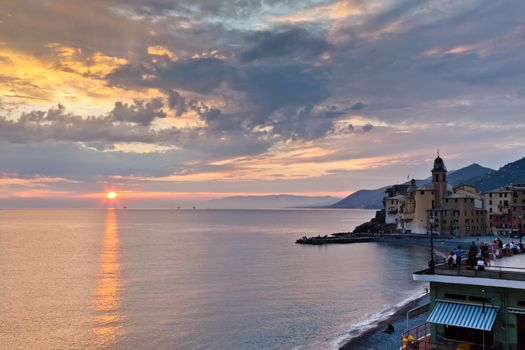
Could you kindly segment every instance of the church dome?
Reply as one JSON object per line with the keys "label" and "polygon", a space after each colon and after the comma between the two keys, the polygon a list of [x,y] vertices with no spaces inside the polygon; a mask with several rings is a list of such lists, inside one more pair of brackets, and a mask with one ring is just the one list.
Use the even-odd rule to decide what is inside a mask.
{"label": "church dome", "polygon": [[438,155],[436,159],[434,160],[433,171],[447,171],[444,163],[443,159]]}

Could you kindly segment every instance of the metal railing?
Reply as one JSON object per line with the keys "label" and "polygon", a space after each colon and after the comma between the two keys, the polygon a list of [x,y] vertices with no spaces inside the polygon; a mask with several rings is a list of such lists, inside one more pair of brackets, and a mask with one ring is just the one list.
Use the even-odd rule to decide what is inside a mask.
{"label": "metal railing", "polygon": [[[450,268],[446,262],[446,259],[441,259],[436,261],[435,274],[440,275],[483,278],[496,279],[521,281],[525,281],[525,267],[497,266],[485,266],[483,270],[479,270],[475,267],[471,268],[467,268],[466,260],[464,256],[459,270],[455,267]],[[415,274],[429,274],[431,269],[427,269],[415,272]],[[508,258],[505,255],[503,259]]]}
{"label": "metal railing", "polygon": [[525,281],[525,268],[505,266],[487,266],[482,270],[466,268],[466,265],[461,266],[460,269],[454,268],[449,268],[447,264],[438,264],[435,269],[435,273],[439,275],[470,277],[497,279],[521,281]]}
{"label": "metal railing", "polygon": [[426,322],[426,323],[421,324],[409,329],[402,333],[402,338],[405,339],[411,337],[415,339],[416,340],[418,340],[430,335],[430,323]]}
{"label": "metal railing", "polygon": [[401,349],[406,350],[446,350],[469,349],[475,349],[494,350],[496,347],[481,344],[449,340],[441,341],[433,341],[430,331],[430,323],[426,322],[410,329],[402,333],[402,341],[403,343]]}

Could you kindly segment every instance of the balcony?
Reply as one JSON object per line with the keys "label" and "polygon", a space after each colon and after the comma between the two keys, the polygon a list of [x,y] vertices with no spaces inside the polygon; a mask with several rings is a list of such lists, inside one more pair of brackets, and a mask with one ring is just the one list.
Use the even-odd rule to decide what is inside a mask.
{"label": "balcony", "polygon": [[435,268],[435,273],[431,275],[430,268],[413,273],[414,280],[433,282],[440,282],[460,284],[479,285],[481,286],[488,285],[507,288],[525,288],[525,253],[510,256],[490,261],[492,266],[488,266],[481,270],[468,268],[463,259],[460,269],[455,267],[451,268],[445,263],[438,263]]}
{"label": "balcony", "polygon": [[427,322],[412,328],[402,333],[402,345],[400,350],[455,350],[462,349],[466,350],[475,349],[480,349],[493,350],[496,349],[492,346],[483,345],[478,343],[462,342],[451,340],[436,341],[432,339],[430,332],[430,323]]}

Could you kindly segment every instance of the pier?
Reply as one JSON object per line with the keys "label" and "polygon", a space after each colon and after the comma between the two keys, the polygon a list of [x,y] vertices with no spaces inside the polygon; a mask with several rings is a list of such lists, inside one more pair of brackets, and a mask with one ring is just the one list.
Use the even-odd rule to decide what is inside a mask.
{"label": "pier", "polygon": [[348,235],[342,235],[337,234],[330,236],[327,235],[323,236],[317,236],[307,237],[305,236],[295,241],[298,244],[320,245],[329,244],[347,244],[354,243],[375,242],[377,239],[377,237],[367,236],[359,236],[347,234]]}

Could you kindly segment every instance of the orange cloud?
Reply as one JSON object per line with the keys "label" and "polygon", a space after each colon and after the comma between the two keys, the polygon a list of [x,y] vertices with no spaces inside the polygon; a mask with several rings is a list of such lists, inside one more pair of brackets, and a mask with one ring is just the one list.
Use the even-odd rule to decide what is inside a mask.
{"label": "orange cloud", "polygon": [[0,177],[0,186],[13,186],[36,187],[42,187],[50,185],[48,184],[65,183],[78,183],[78,181],[70,180],[64,178],[56,177],[37,177],[29,178],[11,177],[3,175],[5,177]]}
{"label": "orange cloud", "polygon": [[147,49],[148,54],[155,56],[166,56],[170,58],[173,61],[177,60],[177,56],[170,50],[167,47],[158,45],[156,46],[149,46]]}
{"label": "orange cloud", "polygon": [[[61,103],[80,113],[95,115],[103,114],[112,108],[117,95],[121,101],[131,102],[136,96],[136,92],[107,86],[106,82],[102,78],[118,66],[128,63],[124,58],[107,56],[100,52],[88,54],[77,48],[55,44],[47,44],[47,48],[52,52],[47,56],[37,57],[12,50],[5,46],[0,46],[0,75],[5,79],[0,87],[0,95],[4,97],[3,102],[14,106],[28,106],[22,110],[46,109],[53,105]],[[159,96],[157,91],[146,91],[144,95]]]}
{"label": "orange cloud", "polygon": [[273,16],[265,17],[271,22],[283,22],[293,24],[305,22],[324,21],[329,20],[333,21],[340,20],[352,15],[358,15],[363,14],[364,10],[363,7],[359,6],[348,1],[339,1],[331,3],[315,6],[301,10],[294,14]]}
{"label": "orange cloud", "polygon": [[331,159],[330,156],[337,153],[330,148],[317,146],[312,143],[303,143],[294,146],[283,144],[274,146],[268,153],[254,157],[238,157],[217,162],[210,164],[217,166],[231,166],[226,170],[185,172],[161,177],[118,177],[118,179],[142,182],[204,182],[213,181],[228,182],[251,181],[299,180],[328,176],[334,171],[338,171],[342,169],[346,171],[355,171],[375,169],[411,162],[409,155],[398,155],[394,157],[387,155],[349,159]]}
{"label": "orange cloud", "polygon": [[40,198],[61,197],[71,197],[75,192],[67,191],[45,190],[29,190],[25,191],[17,191],[5,196],[5,198]]}

